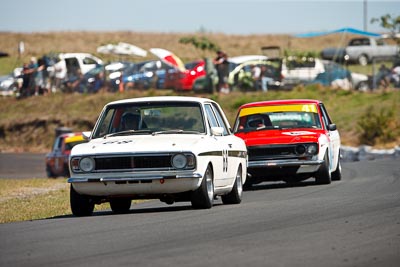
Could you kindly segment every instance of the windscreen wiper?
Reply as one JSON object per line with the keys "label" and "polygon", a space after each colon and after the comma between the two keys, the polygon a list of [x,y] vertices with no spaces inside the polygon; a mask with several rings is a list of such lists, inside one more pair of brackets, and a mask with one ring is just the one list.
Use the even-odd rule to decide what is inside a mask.
{"label": "windscreen wiper", "polygon": [[196,131],[191,131],[179,129],[171,129],[173,130],[168,130],[153,132],[152,135],[167,134],[200,134],[200,132]]}
{"label": "windscreen wiper", "polygon": [[257,131],[264,130],[268,130],[279,129],[279,127],[277,126],[259,126],[261,127],[253,128],[247,128],[236,131],[239,132],[246,132],[244,133]]}

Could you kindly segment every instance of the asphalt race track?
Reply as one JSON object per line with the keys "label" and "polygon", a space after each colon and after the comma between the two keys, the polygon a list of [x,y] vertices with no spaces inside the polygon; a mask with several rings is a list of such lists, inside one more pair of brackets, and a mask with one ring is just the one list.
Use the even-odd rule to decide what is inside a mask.
{"label": "asphalt race track", "polygon": [[0,179],[3,178],[43,178],[47,177],[45,169],[45,158],[46,154],[30,153],[0,153]]}
{"label": "asphalt race track", "polygon": [[169,206],[158,201],[152,201],[132,206],[130,214],[114,215],[110,212],[98,212],[90,217],[78,217],[68,216],[0,225],[0,266],[189,266],[336,266],[400,266],[400,165],[398,160],[377,160],[347,163],[343,164],[343,179],[328,185],[314,185],[311,180],[292,187],[277,183],[265,183],[245,192],[243,202],[239,205],[222,205],[219,199],[211,210],[192,210],[189,203],[180,203]]}

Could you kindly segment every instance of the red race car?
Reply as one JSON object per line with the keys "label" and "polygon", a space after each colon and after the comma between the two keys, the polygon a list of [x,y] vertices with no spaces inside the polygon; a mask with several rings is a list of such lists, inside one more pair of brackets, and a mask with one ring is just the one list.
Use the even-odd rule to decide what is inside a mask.
{"label": "red race car", "polygon": [[81,132],[77,132],[75,133],[65,133],[58,136],[55,140],[53,146],[52,151],[46,155],[46,173],[49,178],[55,178],[59,176],[69,177],[69,168],[68,163],[69,157],[71,150],[75,145],[86,142]]}
{"label": "red race car", "polygon": [[248,151],[248,169],[249,177],[246,186],[266,181],[284,181],[288,183],[294,183],[314,177],[318,184],[329,184],[333,180],[341,180],[340,151],[340,136],[336,126],[331,120],[325,107],[321,101],[315,100],[276,100],[250,103],[243,105],[239,108],[234,127],[234,134],[245,141]]}

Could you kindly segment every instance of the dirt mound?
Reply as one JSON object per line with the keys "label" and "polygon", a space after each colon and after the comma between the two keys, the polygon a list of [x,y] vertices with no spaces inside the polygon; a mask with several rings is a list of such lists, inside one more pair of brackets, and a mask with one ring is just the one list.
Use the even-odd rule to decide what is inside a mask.
{"label": "dirt mound", "polygon": [[82,119],[76,119],[68,121],[64,121],[56,119],[34,119],[29,121],[19,122],[18,121],[4,125],[0,125],[0,152],[31,152],[44,153],[49,151],[53,144],[55,136],[56,129],[61,126],[70,128],[74,131],[81,131],[81,129],[92,129],[94,125],[94,119],[93,121]]}

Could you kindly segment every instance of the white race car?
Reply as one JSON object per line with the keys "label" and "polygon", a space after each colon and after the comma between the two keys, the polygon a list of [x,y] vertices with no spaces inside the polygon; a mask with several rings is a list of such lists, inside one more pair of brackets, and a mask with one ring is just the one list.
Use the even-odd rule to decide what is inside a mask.
{"label": "white race car", "polygon": [[129,212],[132,199],[159,199],[169,205],[177,201],[191,201],[193,208],[211,208],[215,197],[219,195],[224,204],[237,204],[241,202],[242,194],[242,187],[247,175],[247,151],[244,141],[231,133],[230,126],[220,106],[210,99],[191,97],[172,97],[166,96],[129,99],[109,103],[104,107],[92,132],[87,134],[88,142],[74,147],[70,156],[70,201],[72,213],[78,216],[92,215],[95,204],[110,202],[111,209],[116,213]]}

